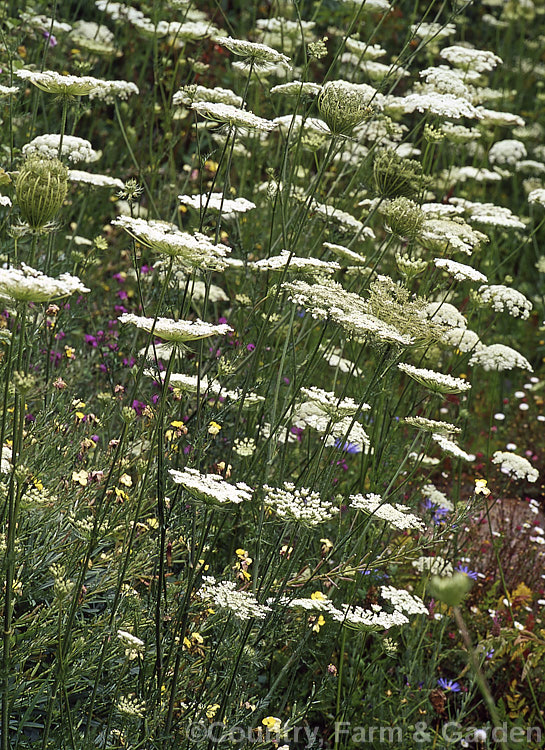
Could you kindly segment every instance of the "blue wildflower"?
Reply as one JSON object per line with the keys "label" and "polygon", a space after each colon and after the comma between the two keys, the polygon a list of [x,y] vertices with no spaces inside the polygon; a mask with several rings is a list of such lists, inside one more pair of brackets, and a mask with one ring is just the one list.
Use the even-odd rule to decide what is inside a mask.
{"label": "blue wildflower", "polygon": [[456,569],[456,570],[462,573],[463,573],[473,580],[477,580],[478,578],[478,573],[469,569],[468,566],[462,566],[460,563]]}
{"label": "blue wildflower", "polygon": [[460,692],[461,688],[459,683],[451,680],[447,680],[444,678],[439,678],[437,681],[438,686],[444,690],[448,692]]}

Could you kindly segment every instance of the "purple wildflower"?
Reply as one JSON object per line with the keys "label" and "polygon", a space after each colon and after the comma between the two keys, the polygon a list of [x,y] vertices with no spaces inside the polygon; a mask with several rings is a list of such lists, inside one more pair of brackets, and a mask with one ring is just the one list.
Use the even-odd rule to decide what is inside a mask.
{"label": "purple wildflower", "polygon": [[459,683],[451,680],[447,680],[444,678],[439,678],[437,681],[438,686],[444,690],[448,692],[460,692],[461,688]]}
{"label": "purple wildflower", "polygon": [[478,573],[469,569],[468,566],[462,566],[460,563],[456,569],[457,571],[463,573],[473,580],[477,580],[478,578]]}

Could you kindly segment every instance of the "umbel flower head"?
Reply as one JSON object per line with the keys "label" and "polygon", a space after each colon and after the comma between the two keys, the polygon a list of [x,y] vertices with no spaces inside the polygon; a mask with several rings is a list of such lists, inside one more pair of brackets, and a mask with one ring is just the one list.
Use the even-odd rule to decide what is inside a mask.
{"label": "umbel flower head", "polygon": [[274,49],[264,44],[256,43],[245,40],[241,40],[230,37],[219,37],[216,41],[218,44],[228,49],[234,54],[243,58],[246,67],[258,71],[267,71],[271,69],[276,65],[280,65],[291,70],[290,58]]}
{"label": "umbel flower head", "polygon": [[49,277],[23,263],[21,269],[9,268],[0,268],[0,298],[6,298],[19,301],[25,301],[39,303],[68,296],[73,293],[86,293],[91,291],[83,285],[79,278],[66,273],[61,274],[59,278]]}
{"label": "umbel flower head", "polygon": [[15,183],[17,201],[20,209],[22,219],[33,229],[39,229],[49,222],[60,210],[67,192],[68,184],[68,169],[57,159],[46,159],[35,156],[30,156],[25,161],[20,170]]}
{"label": "umbel flower head", "polygon": [[425,183],[425,178],[422,171],[422,166],[418,161],[401,157],[394,150],[386,150],[379,153],[374,161],[373,170],[376,193],[383,198],[396,198],[402,196],[409,198],[418,193]]}
{"label": "umbel flower head", "polygon": [[222,335],[233,332],[232,328],[224,323],[215,325],[204,322],[199,319],[194,321],[182,320],[177,321],[167,318],[151,318],[139,316],[129,313],[123,313],[118,319],[123,323],[133,324],[138,328],[149,333],[153,332],[156,337],[166,341],[181,342],[200,339],[215,335]]}
{"label": "umbel flower head", "polygon": [[87,95],[96,89],[99,82],[95,78],[88,76],[63,75],[54,71],[38,71],[26,69],[16,70],[16,75],[23,80],[27,80],[38,88],[47,93],[77,96]]}
{"label": "umbel flower head", "polygon": [[334,136],[349,134],[357,125],[370,118],[374,111],[371,101],[376,93],[372,87],[365,84],[355,84],[341,80],[328,82],[323,86],[318,99],[318,110]]}

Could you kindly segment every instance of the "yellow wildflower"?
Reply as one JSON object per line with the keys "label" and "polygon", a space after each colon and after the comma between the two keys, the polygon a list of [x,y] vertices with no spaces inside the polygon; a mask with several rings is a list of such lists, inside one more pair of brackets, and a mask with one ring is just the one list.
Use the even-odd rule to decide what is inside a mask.
{"label": "yellow wildflower", "polygon": [[87,482],[89,474],[86,470],[82,469],[78,472],[74,471],[72,474],[72,481],[79,483],[83,487],[87,486]]}
{"label": "yellow wildflower", "polygon": [[212,435],[212,436],[216,436],[220,431],[222,429],[220,425],[216,422],[215,421],[211,421],[208,428],[208,433]]}

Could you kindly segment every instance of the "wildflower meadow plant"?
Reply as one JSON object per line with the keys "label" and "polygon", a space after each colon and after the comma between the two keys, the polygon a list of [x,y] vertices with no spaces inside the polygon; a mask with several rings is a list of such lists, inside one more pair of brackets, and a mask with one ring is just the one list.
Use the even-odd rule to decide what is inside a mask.
{"label": "wildflower meadow plant", "polygon": [[528,0],[504,3],[350,0],[255,3],[137,2],[53,3],[8,0],[0,10],[0,120],[2,156],[0,163],[0,572],[0,750],[70,748],[210,748],[221,734],[242,746],[301,747],[303,732],[336,750],[358,743],[338,727],[398,729],[407,748],[422,747],[414,732],[418,716],[431,746],[443,747],[449,722],[463,728],[530,727],[542,733],[544,691],[538,672],[545,651],[542,570],[545,540],[541,477],[543,469],[544,256],[545,156],[542,122],[542,4]]}

